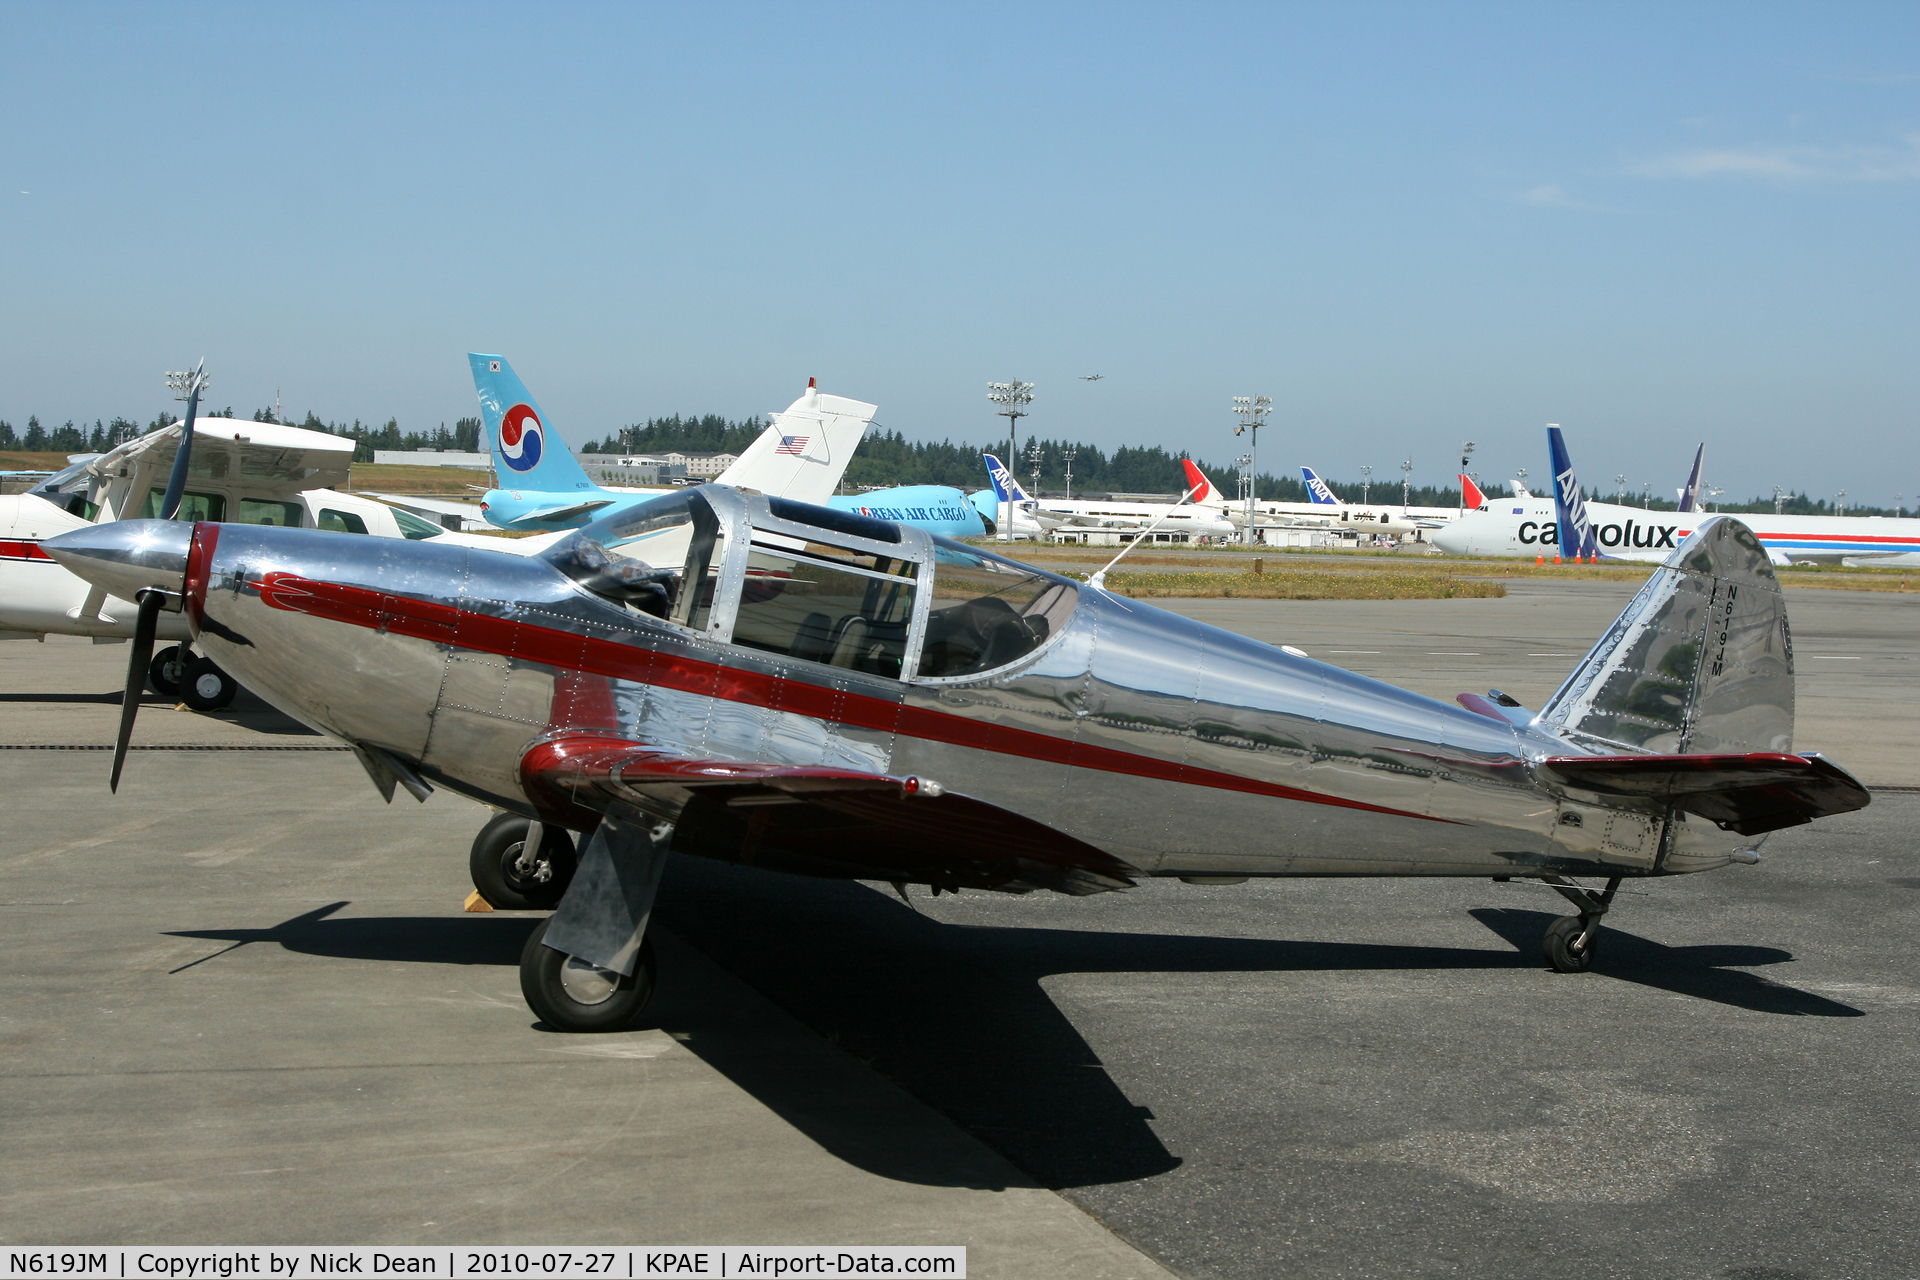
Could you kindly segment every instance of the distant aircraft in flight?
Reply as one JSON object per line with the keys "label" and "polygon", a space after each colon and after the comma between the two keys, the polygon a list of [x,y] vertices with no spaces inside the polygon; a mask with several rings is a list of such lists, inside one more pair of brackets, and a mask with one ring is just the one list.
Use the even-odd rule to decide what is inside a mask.
{"label": "distant aircraft in flight", "polygon": [[1102,380],[1105,375],[1097,374],[1093,375],[1086,375],[1082,376],[1081,380],[1090,381],[1095,381]]}

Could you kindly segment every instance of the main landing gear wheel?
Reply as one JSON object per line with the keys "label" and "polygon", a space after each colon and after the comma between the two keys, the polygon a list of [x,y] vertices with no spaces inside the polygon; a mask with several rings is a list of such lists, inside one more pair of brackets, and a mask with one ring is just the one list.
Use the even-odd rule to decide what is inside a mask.
{"label": "main landing gear wheel", "polygon": [[632,1024],[645,1008],[653,992],[656,964],[650,939],[643,939],[633,975],[623,976],[543,945],[550,919],[540,923],[527,940],[520,962],[521,989],[528,1005],[543,1022],[555,1030],[572,1033],[620,1031]]}
{"label": "main landing gear wheel", "polygon": [[152,660],[148,669],[148,686],[155,693],[163,697],[177,698],[181,695],[185,669],[193,659],[191,652],[184,645],[174,645],[161,650]]}
{"label": "main landing gear wheel", "polygon": [[190,709],[203,712],[223,709],[232,703],[240,688],[235,680],[206,657],[198,657],[185,665],[180,690],[182,699]]}
{"label": "main landing gear wheel", "polygon": [[1591,964],[1597,947],[1598,936],[1597,925],[1583,947],[1578,943],[1587,926],[1586,921],[1577,916],[1557,918],[1547,929],[1543,941],[1543,949],[1549,965],[1559,973],[1581,973],[1587,971]]}
{"label": "main landing gear wheel", "polygon": [[470,875],[475,888],[490,905],[499,910],[546,910],[557,906],[575,872],[578,858],[571,837],[564,829],[544,825],[538,849],[530,858],[525,847],[530,820],[504,812],[491,819],[474,839],[470,854]]}

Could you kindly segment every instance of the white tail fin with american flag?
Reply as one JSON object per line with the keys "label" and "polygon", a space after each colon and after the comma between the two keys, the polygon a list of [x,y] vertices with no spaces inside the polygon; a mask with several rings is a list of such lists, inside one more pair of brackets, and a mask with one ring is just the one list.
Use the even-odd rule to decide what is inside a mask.
{"label": "white tail fin with american flag", "polygon": [[875,405],[820,393],[812,377],[805,394],[784,411],[770,414],[770,425],[716,480],[725,484],[756,489],[768,495],[822,505],[832,494],[876,410]]}

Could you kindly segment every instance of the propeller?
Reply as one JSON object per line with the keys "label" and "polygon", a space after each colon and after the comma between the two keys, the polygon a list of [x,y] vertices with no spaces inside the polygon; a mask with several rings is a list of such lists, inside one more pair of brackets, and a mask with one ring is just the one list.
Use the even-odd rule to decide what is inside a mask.
{"label": "propeller", "polygon": [[[159,613],[168,606],[168,593],[155,587],[136,592],[137,612],[110,780],[110,790],[116,794],[155,643]],[[173,520],[182,500],[190,466],[193,432],[199,395],[208,383],[203,358],[192,371],[167,373],[168,384],[186,404],[186,413],[181,425],[182,434],[158,514],[161,520]]]}

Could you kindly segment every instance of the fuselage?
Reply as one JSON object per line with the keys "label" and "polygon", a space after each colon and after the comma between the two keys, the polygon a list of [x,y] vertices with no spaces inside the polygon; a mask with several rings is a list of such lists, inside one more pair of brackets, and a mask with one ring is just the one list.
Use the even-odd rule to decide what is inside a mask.
{"label": "fuselage", "polygon": [[[1756,515],[1742,516],[1777,565],[1796,560],[1831,561],[1849,557],[1879,557],[1920,553],[1920,519]],[[1556,507],[1551,497],[1493,499],[1432,535],[1435,546],[1452,554],[1484,556],[1552,556],[1560,552]],[[1590,501],[1586,506],[1601,556],[1654,563],[1666,559],[1704,517],[1702,513],[1665,512]]]}
{"label": "fuselage", "polygon": [[[1722,865],[1736,838],[1695,824],[1663,833],[1659,816],[1638,810],[1609,848],[1565,843],[1567,800],[1533,781],[1536,762],[1581,749],[1524,722],[1480,715],[1156,609],[1017,566],[992,571],[1041,578],[1055,625],[1036,629],[1045,639],[996,668],[955,676],[923,678],[930,622],[968,591],[951,566],[992,559],[955,544],[920,543],[916,621],[900,632],[893,673],[767,653],[731,634],[732,610],[767,595],[766,576],[745,581],[747,547],[793,545],[794,525],[763,532],[748,498],[720,492],[726,561],[699,629],[626,609],[586,589],[546,559],[268,528],[203,526],[196,547],[204,590],[199,645],[261,697],[322,731],[416,764],[422,775],[488,803],[531,813],[519,770],[528,750],[559,735],[600,734],[686,758],[849,768],[893,776],[913,775],[1044,822],[1153,875],[1642,874]],[[826,545],[836,536],[828,527],[803,536]]]}

